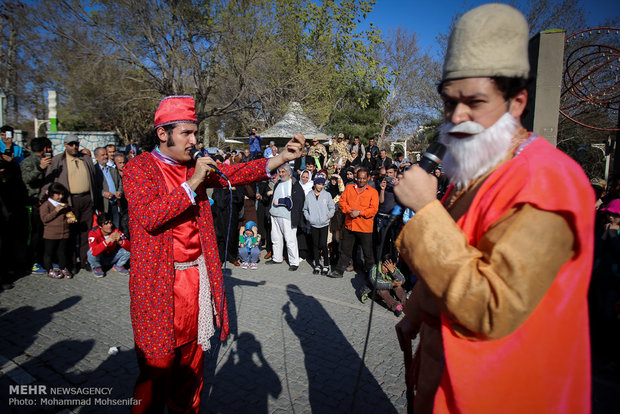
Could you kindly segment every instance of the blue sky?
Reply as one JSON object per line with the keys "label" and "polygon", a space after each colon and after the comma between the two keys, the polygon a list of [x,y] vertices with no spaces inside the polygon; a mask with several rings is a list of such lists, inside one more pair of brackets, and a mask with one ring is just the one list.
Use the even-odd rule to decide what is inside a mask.
{"label": "blue sky", "polygon": [[[372,21],[383,33],[392,28],[402,26],[413,32],[417,33],[420,45],[425,49],[431,49],[435,55],[437,46],[435,39],[438,33],[447,31],[452,17],[457,11],[462,11],[465,0],[376,0],[376,4],[368,17],[368,21]],[[587,13],[587,19],[583,28],[599,26],[608,16],[620,16],[620,0],[581,0],[581,4],[585,6]],[[467,0],[466,10],[491,1],[475,0]],[[519,0],[519,3],[525,3],[525,0]]]}

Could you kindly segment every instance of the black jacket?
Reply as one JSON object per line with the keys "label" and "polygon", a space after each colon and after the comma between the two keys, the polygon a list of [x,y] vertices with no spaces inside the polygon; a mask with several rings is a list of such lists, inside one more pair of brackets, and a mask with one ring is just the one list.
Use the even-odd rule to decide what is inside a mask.
{"label": "black jacket", "polygon": [[376,168],[379,169],[382,167],[388,168],[389,167],[392,165],[392,161],[391,158],[387,157],[385,159],[381,159],[379,156],[376,161]]}

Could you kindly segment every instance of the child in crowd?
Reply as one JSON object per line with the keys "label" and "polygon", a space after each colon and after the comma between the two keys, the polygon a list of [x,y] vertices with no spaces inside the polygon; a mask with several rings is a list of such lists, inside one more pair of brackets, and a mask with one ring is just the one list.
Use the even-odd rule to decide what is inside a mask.
{"label": "child in crowd", "polygon": [[[306,196],[303,210],[306,220],[310,223],[313,248],[313,256],[315,263],[313,269],[313,274],[321,274],[326,275],[329,271],[329,255],[327,241],[330,220],[334,216],[335,210],[335,204],[330,193],[324,190],[326,178],[320,173],[315,176],[313,188]],[[323,258],[323,264],[321,267],[321,254]]]}
{"label": "child in crowd", "polygon": [[[49,198],[40,206],[40,217],[44,225],[44,230],[43,234],[44,244],[43,266],[47,271],[48,276],[55,279],[68,278],[74,277],[67,267],[67,249],[69,245],[69,239],[70,233],[69,224],[75,222],[75,216],[65,202],[67,197],[68,191],[61,183],[54,183],[49,186],[48,193]],[[54,255],[61,270],[54,270],[52,263]]]}
{"label": "child in crowd", "polygon": [[257,270],[257,263],[260,252],[260,245],[261,237],[257,229],[257,224],[252,221],[247,221],[245,226],[240,228],[239,239],[239,254],[242,259],[241,267],[246,270],[249,266],[253,270]]}
{"label": "child in crowd", "polygon": [[[406,293],[402,286],[405,281],[405,278],[392,260],[388,253],[378,265],[374,265],[370,272],[370,282],[376,290],[378,295],[382,298],[388,307],[393,311],[396,316],[401,316],[403,309],[402,303],[406,302]],[[392,291],[398,299],[397,301],[392,295]]]}

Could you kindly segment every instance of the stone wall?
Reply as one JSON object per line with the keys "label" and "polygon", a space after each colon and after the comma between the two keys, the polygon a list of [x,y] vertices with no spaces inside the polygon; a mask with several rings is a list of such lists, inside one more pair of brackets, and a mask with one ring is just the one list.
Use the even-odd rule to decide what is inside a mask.
{"label": "stone wall", "polygon": [[64,151],[64,137],[72,133],[78,135],[80,142],[80,149],[87,148],[94,154],[94,149],[98,147],[104,147],[109,144],[119,145],[119,139],[118,134],[111,132],[92,132],[88,131],[84,132],[57,131],[57,132],[48,131],[46,135],[52,141],[54,154],[58,154]]}

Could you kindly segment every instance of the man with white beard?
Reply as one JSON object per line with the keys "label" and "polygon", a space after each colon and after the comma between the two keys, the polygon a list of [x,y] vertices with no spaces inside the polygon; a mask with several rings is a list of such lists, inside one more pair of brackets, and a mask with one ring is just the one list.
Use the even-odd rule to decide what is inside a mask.
{"label": "man with white beard", "polygon": [[402,349],[412,345],[410,339],[420,332],[420,344],[408,375],[415,387],[414,412],[524,413],[529,412],[590,412],[591,398],[587,295],[592,259],[594,216],[594,194],[579,166],[545,140],[527,132],[519,122],[527,102],[528,56],[528,26],[522,14],[508,5],[490,4],[471,10],[460,19],[451,35],[439,91],[445,107],[445,120],[439,139],[448,147],[443,167],[452,182],[443,204],[436,199],[437,178],[416,166],[409,169],[394,190],[401,204],[417,212],[402,231],[396,244],[402,256],[419,279],[405,307],[405,316],[397,326]]}

